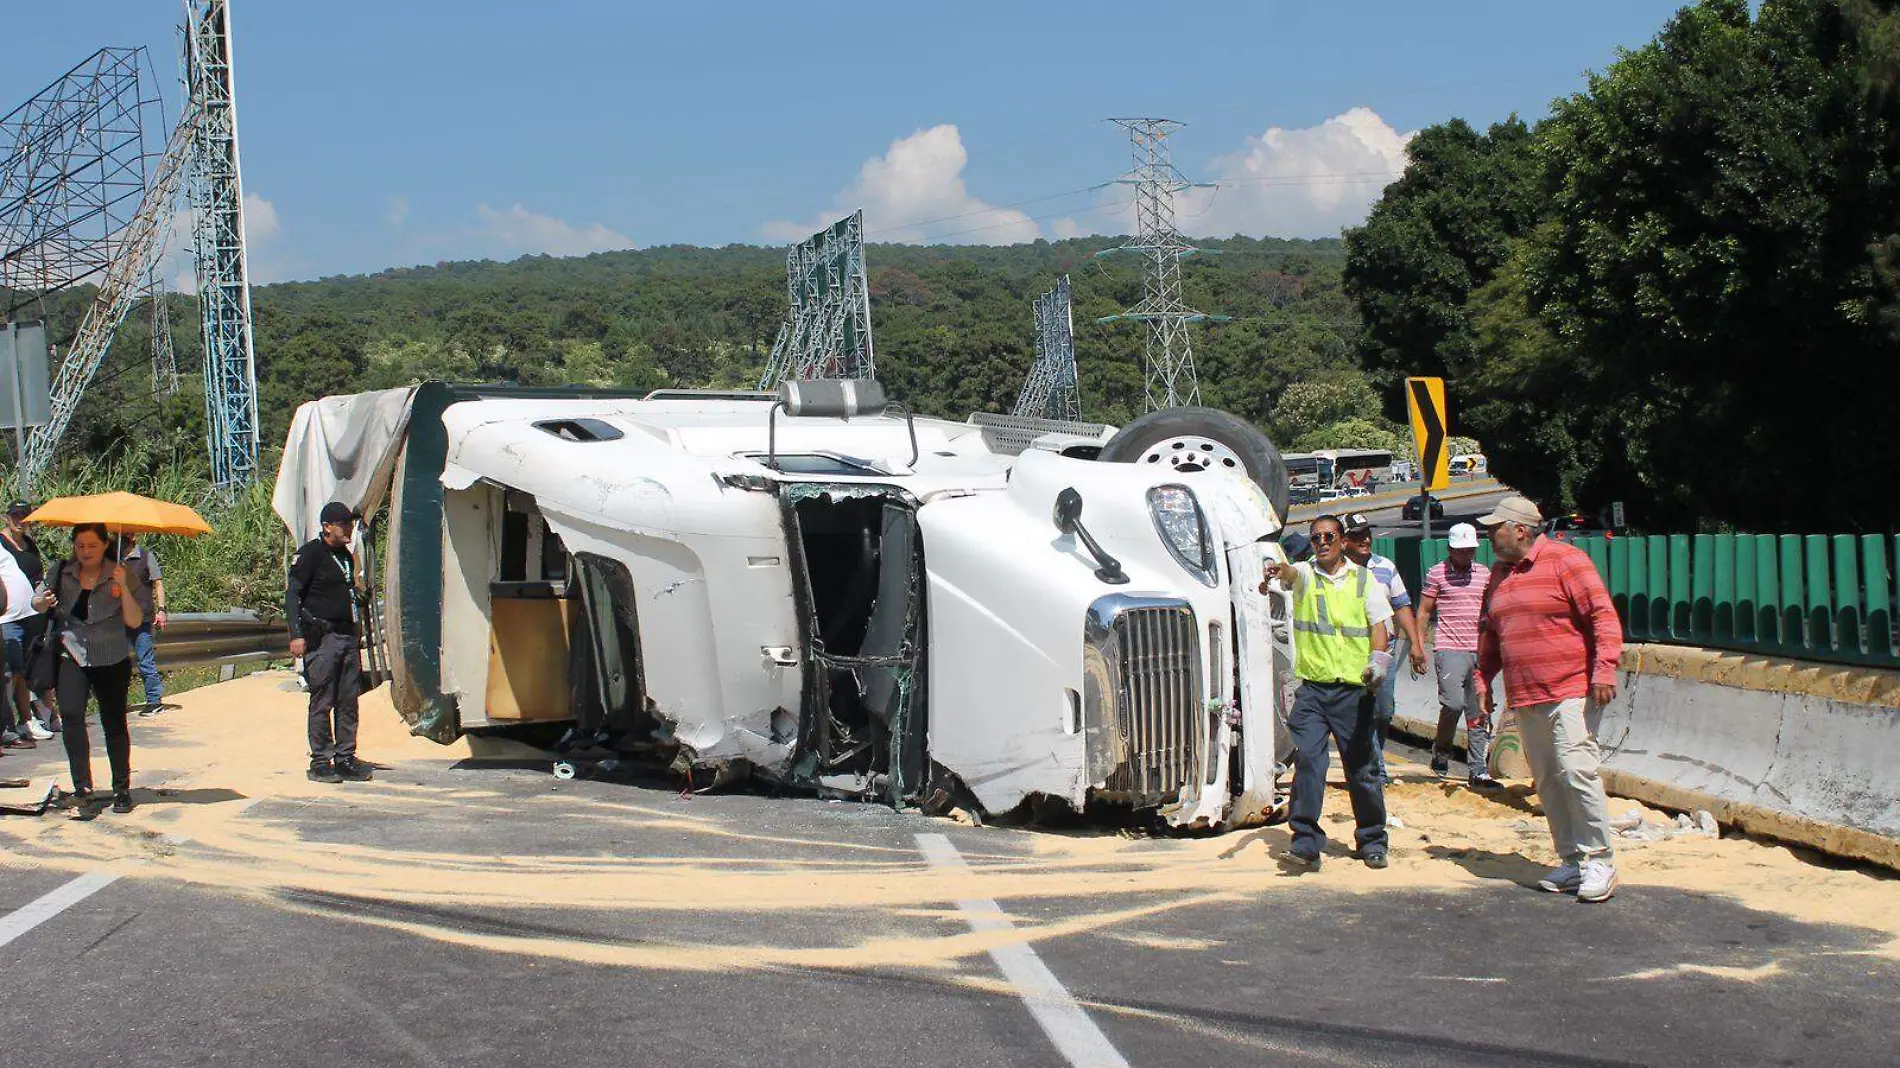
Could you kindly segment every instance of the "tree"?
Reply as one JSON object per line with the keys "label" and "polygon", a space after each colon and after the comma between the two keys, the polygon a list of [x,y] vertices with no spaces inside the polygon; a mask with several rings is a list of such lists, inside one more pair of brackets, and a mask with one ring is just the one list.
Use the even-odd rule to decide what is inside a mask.
{"label": "tree", "polygon": [[1408,375],[1447,375],[1470,360],[1473,345],[1465,306],[1471,292],[1487,283],[1508,258],[1511,242],[1528,231],[1540,214],[1539,173],[1530,129],[1515,116],[1480,134],[1460,118],[1421,130],[1409,144],[1406,173],[1387,189],[1363,226],[1347,231],[1343,284],[1364,322],[1359,349],[1365,365],[1392,400],[1391,415],[1398,416],[1403,403],[1397,384]]}
{"label": "tree", "polygon": [[1369,381],[1358,371],[1344,371],[1294,382],[1282,390],[1272,412],[1271,424],[1275,435],[1282,440],[1295,441],[1304,440],[1323,428],[1351,419],[1365,420],[1376,417],[1379,410],[1378,399]]}
{"label": "tree", "polygon": [[[1883,89],[1879,73],[1893,64],[1893,38],[1825,0],[1769,0],[1752,19],[1746,0],[1706,0],[1674,17],[1654,42],[1623,57],[1584,92],[1559,103],[1543,137],[1551,213],[1526,250],[1527,303],[1568,351],[1579,414],[1575,456],[1602,455],[1585,482],[1600,495],[1640,498],[1649,520],[1688,525],[1708,518],[1755,529],[1784,529],[1815,521],[1890,529],[1900,518],[1900,500],[1865,492],[1868,433],[1892,418],[1882,391],[1841,386],[1883,380],[1896,354],[1895,293],[1885,261],[1900,220],[1900,97]],[[1798,485],[1807,507],[1797,515],[1779,490]]]}
{"label": "tree", "polygon": [[[1748,0],[1703,0],[1673,16],[1654,41],[1621,57],[1531,131],[1493,129],[1483,140],[1451,122],[1420,134],[1407,174],[1350,236],[1344,281],[1366,323],[1361,349],[1376,381],[1440,369],[1451,382],[1457,423],[1485,439],[1496,474],[1557,508],[1624,500],[1653,528],[1721,524],[1761,530],[1798,529],[1824,514],[1830,525],[1890,529],[1900,520],[1900,501],[1864,491],[1868,434],[1889,420],[1883,393],[1852,384],[1883,380],[1900,344],[1900,122],[1900,21],[1893,4],[1871,0],[1764,0],[1753,15]],[[1806,510],[1787,508],[1787,488],[1800,485]]]}

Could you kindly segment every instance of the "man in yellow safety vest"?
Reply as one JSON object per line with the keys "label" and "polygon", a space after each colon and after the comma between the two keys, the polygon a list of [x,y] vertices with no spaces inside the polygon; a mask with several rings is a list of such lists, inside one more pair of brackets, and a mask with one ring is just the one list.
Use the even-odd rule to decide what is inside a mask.
{"label": "man in yellow safety vest", "polygon": [[1328,739],[1338,741],[1356,823],[1357,856],[1371,868],[1386,868],[1388,844],[1383,786],[1373,748],[1374,693],[1393,665],[1388,649],[1392,610],[1385,592],[1367,570],[1344,556],[1344,525],[1337,516],[1326,515],[1313,520],[1309,530],[1313,562],[1266,564],[1262,592],[1276,579],[1284,582],[1292,597],[1296,674],[1300,683],[1286,726],[1296,749],[1289,825],[1294,839],[1283,859],[1308,869],[1317,868],[1327,839],[1320,825],[1329,760]]}

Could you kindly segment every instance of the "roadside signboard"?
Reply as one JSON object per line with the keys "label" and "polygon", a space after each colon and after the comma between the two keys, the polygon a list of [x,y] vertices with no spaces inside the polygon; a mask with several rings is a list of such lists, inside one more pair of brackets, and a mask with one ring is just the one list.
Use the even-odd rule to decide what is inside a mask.
{"label": "roadside signboard", "polygon": [[50,418],[50,352],[44,324],[34,323],[7,323],[0,327],[0,429],[10,428],[15,430],[19,440],[20,455],[24,454],[27,429],[45,424]]}

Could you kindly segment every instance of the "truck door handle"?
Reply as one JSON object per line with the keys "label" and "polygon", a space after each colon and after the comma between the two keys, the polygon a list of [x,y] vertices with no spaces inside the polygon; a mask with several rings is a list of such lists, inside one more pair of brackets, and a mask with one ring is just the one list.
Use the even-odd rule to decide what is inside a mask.
{"label": "truck door handle", "polygon": [[799,661],[798,654],[792,646],[765,646],[760,649],[767,661],[775,665],[789,667],[798,665]]}

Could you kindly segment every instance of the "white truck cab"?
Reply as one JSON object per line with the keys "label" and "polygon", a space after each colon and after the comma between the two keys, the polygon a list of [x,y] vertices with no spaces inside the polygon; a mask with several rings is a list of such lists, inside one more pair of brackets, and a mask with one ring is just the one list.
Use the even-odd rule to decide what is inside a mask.
{"label": "white truck cab", "polygon": [[[278,495],[294,533],[307,516],[281,502],[324,476],[313,434],[335,441],[350,411],[385,413],[383,427],[357,430],[333,484],[390,504],[381,632],[398,707],[416,731],[445,742],[466,731],[534,735],[565,753],[670,753],[676,766],[723,780],[750,775],[834,794],[1005,812],[1029,803],[1112,804],[1153,811],[1177,827],[1221,828],[1262,821],[1273,807],[1286,644],[1283,608],[1258,591],[1263,561],[1278,554],[1272,445],[1233,417],[1211,412],[1184,432],[1182,409],[1146,417],[1117,434],[1081,425],[991,427],[897,414],[875,382],[802,382],[762,395],[668,393],[639,397],[423,385],[404,398],[399,427],[388,395],[325,398],[298,413]],[[386,440],[381,461],[366,462],[363,442]]]}

